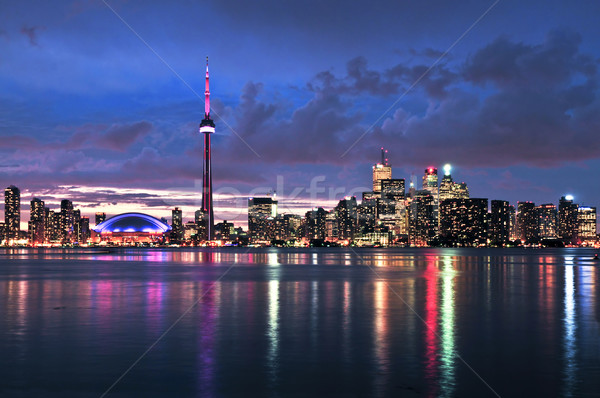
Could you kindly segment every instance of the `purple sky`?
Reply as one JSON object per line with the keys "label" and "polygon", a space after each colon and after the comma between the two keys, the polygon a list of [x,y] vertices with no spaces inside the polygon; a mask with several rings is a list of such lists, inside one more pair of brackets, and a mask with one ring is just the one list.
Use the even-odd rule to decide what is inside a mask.
{"label": "purple sky", "polygon": [[[0,7],[0,184],[21,187],[24,220],[28,220],[28,201],[36,195],[56,207],[62,198],[71,198],[85,215],[103,210],[110,215],[133,209],[165,217],[173,206],[183,206],[186,220],[200,204],[202,140],[197,129],[204,112],[202,95],[204,58],[210,55],[212,108],[218,132],[214,137],[213,159],[216,218],[246,224],[246,197],[277,190],[281,212],[302,212],[312,205],[333,206],[342,196],[369,188],[372,164],[379,160],[379,147],[387,147],[395,178],[421,177],[424,167],[453,163],[453,178],[468,183],[472,197],[555,204],[562,195],[573,194],[577,203],[599,206],[600,114],[598,87],[600,48],[600,2],[521,1],[501,0],[465,34],[493,3],[476,1],[275,2],[230,0],[198,4],[113,0],[108,2],[120,18],[103,1],[43,2],[1,2]],[[407,93],[407,89],[434,64],[433,68]],[[461,37],[448,54],[440,58]]]}

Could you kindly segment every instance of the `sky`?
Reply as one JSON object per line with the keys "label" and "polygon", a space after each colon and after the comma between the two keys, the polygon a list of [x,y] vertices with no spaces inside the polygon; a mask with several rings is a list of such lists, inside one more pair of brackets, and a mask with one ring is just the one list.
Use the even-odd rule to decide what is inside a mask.
{"label": "sky", "polygon": [[211,112],[217,128],[213,140],[213,180],[215,195],[215,218],[247,223],[247,197],[277,193],[280,212],[302,214],[314,205],[331,209],[342,197],[370,190],[372,165],[380,160],[380,147],[386,147],[394,178],[415,178],[419,189],[424,168],[453,164],[453,180],[467,183],[472,197],[556,204],[561,196],[572,194],[578,204],[600,206],[600,104],[598,86],[600,51],[599,1],[368,1],[182,1],[166,2],[113,0],[87,1],[0,2],[0,184],[19,186],[22,197],[22,222],[29,220],[29,200],[37,196],[56,209],[62,199],[71,199],[84,216],[104,211],[109,216],[132,210],[169,218],[172,207],[182,207],[187,221],[201,204],[202,140],[197,128],[203,116],[204,64],[209,55],[211,80]]}

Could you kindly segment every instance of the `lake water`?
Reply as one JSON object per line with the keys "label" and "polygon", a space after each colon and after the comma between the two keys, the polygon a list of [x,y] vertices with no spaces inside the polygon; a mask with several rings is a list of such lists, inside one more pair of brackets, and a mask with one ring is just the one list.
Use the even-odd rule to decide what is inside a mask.
{"label": "lake water", "polygon": [[600,266],[592,260],[594,249],[265,249],[223,248],[219,249],[117,249],[111,252],[80,252],[73,250],[0,249],[0,397],[10,397],[138,397],[303,396],[509,397],[600,396]]}

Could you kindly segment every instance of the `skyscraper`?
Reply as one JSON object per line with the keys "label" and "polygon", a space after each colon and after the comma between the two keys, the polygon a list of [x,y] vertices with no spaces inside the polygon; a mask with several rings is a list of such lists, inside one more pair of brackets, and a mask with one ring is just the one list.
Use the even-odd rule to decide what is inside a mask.
{"label": "skyscraper", "polygon": [[183,240],[184,233],[182,213],[182,209],[175,207],[172,211],[172,224],[171,222],[172,229],[170,234],[171,240],[178,242]]}
{"label": "skyscraper", "polygon": [[534,202],[518,202],[517,207],[516,221],[517,237],[523,242],[534,243],[539,240],[539,236],[538,232],[539,228],[539,218]]}
{"label": "skyscraper", "polygon": [[490,229],[491,232],[490,239],[493,245],[501,246],[507,243],[510,238],[510,223],[511,225],[510,216],[510,207],[509,202],[501,200],[491,200]]}
{"label": "skyscraper", "polygon": [[204,118],[200,124],[199,132],[204,134],[204,166],[202,197],[203,227],[204,236],[202,238],[209,240],[214,239],[214,218],[213,209],[212,186],[211,153],[211,134],[215,132],[215,125],[210,116],[210,100],[209,81],[208,58],[207,59],[205,85],[205,114]]}
{"label": "skyscraper", "polygon": [[12,185],[5,189],[5,236],[6,240],[19,238],[20,226],[20,190],[16,186]]}
{"label": "skyscraper", "polygon": [[391,167],[388,162],[386,155],[387,151],[381,148],[381,163],[378,163],[373,166],[373,192],[380,193],[381,191],[381,180],[388,179],[392,179],[392,171]]}
{"label": "skyscraper", "polygon": [[578,205],[573,202],[573,197],[569,195],[568,196],[564,196],[559,200],[558,215],[558,234],[560,239],[562,239],[563,243],[567,245],[573,245],[577,243],[578,223]]}
{"label": "skyscraper", "polygon": [[248,229],[251,240],[269,240],[273,238],[273,221],[277,215],[277,207],[278,201],[273,199],[272,197],[255,197],[248,199]]}
{"label": "skyscraper", "polygon": [[29,238],[31,243],[43,243],[45,239],[45,206],[44,201],[37,198],[33,198],[30,203],[30,234]]}
{"label": "skyscraper", "polygon": [[542,204],[537,207],[537,209],[539,220],[539,239],[557,239],[557,227],[558,215],[556,207],[554,204]]}
{"label": "skyscraper", "polygon": [[65,199],[61,201],[60,224],[60,236],[63,241],[70,241],[72,237],[74,229],[74,212],[73,203],[69,200]]}
{"label": "skyscraper", "polygon": [[444,176],[440,182],[439,193],[439,202],[448,199],[469,199],[469,193],[466,182],[458,183],[453,181],[451,174],[451,165],[447,163],[444,167]]}
{"label": "skyscraper", "polygon": [[428,192],[433,198],[433,215],[434,219],[435,231],[437,232],[439,225],[439,199],[438,178],[437,169],[432,167],[428,167],[425,171],[423,178],[423,190]]}
{"label": "skyscraper", "polygon": [[454,244],[472,246],[486,245],[487,241],[487,233],[486,218],[488,207],[488,199],[482,198],[472,198],[468,199],[447,199],[440,203],[440,235],[450,244]]}
{"label": "skyscraper", "polygon": [[342,240],[353,240],[357,231],[358,223],[357,202],[354,196],[350,197],[348,196],[338,202],[338,204],[335,209],[338,220],[338,238]]}
{"label": "skyscraper", "polygon": [[580,244],[586,242],[590,243],[597,240],[597,216],[596,207],[579,206],[578,211],[578,241]]}

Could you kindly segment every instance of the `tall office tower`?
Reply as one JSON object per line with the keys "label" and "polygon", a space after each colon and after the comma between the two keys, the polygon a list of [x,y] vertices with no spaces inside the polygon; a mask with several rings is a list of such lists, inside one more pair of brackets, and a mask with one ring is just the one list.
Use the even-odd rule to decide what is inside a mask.
{"label": "tall office tower", "polygon": [[558,213],[558,235],[565,245],[573,245],[577,244],[578,222],[578,205],[573,202],[573,197],[569,195],[568,196],[564,196],[559,200]]}
{"label": "tall office tower", "polygon": [[524,243],[534,243],[538,241],[539,237],[538,233],[539,229],[539,218],[534,202],[518,202],[517,207],[516,223],[517,233],[517,237]]}
{"label": "tall office tower", "polygon": [[435,217],[435,201],[433,196],[427,191],[416,191],[410,205],[409,236],[409,244],[416,246],[425,246],[435,237],[438,227],[438,223]]}
{"label": "tall office tower", "polygon": [[81,213],[79,209],[75,209],[74,211],[73,209],[73,231],[72,242],[81,242],[82,237],[81,224]]}
{"label": "tall office tower", "polygon": [[453,245],[470,246],[478,246],[487,244],[487,229],[486,220],[488,212],[488,199],[484,198],[471,198],[469,199],[447,199],[440,203],[440,234],[446,242]]}
{"label": "tall office tower", "polygon": [[203,234],[202,238],[209,241],[214,239],[214,218],[213,209],[212,186],[211,151],[211,140],[210,136],[215,132],[215,125],[210,116],[210,98],[209,83],[208,56],[207,59],[205,85],[205,114],[204,118],[200,124],[199,132],[204,134],[204,167],[202,197],[202,204],[201,208],[203,212]]}
{"label": "tall office tower", "polygon": [[74,210],[72,202],[69,200],[65,199],[61,201],[60,224],[60,229],[61,239],[64,241],[71,241],[74,229]]}
{"label": "tall office tower", "polygon": [[20,190],[16,186],[12,185],[5,189],[5,239],[7,240],[19,238],[20,228]]}
{"label": "tall office tower", "polygon": [[347,196],[342,200],[340,200],[335,208],[338,220],[338,238],[344,240],[353,240],[358,227],[358,217],[356,197],[352,196],[352,197]]}
{"label": "tall office tower", "polygon": [[514,206],[515,205],[509,205],[510,222],[509,237],[510,240],[515,240],[516,238],[516,210]]}
{"label": "tall office tower", "polygon": [[317,239],[324,240],[326,236],[326,218],[327,212],[321,207],[311,210],[306,213],[306,230],[305,235],[308,240]]}
{"label": "tall office tower", "polygon": [[498,246],[506,244],[510,238],[510,206],[508,201],[498,200],[491,200],[490,227],[490,240],[492,244]]}
{"label": "tall office tower", "polygon": [[381,193],[381,180],[388,179],[392,179],[392,171],[391,164],[390,166],[386,157],[387,151],[381,148],[381,163],[378,163],[373,166],[373,192],[377,193]]}
{"label": "tall office tower", "polygon": [[55,212],[47,207],[43,210],[45,211],[45,242],[54,242],[57,238],[57,233],[56,224],[57,226],[56,216]]}
{"label": "tall office tower", "polygon": [[423,190],[429,192],[433,196],[434,204],[434,208],[433,209],[434,213],[434,217],[436,224],[436,233],[439,226],[439,201],[438,178],[437,169],[432,167],[425,169],[425,173],[423,177]]}
{"label": "tall office tower", "polygon": [[170,235],[171,240],[178,242],[182,241],[184,236],[183,220],[182,215],[182,210],[176,206],[172,211],[172,220],[171,224],[172,228]]}
{"label": "tall office tower", "polygon": [[379,199],[375,198],[371,198],[373,199],[362,200],[361,204],[357,206],[357,219],[356,232],[364,233],[369,232],[373,230],[376,224],[377,220],[378,203]]}
{"label": "tall office tower", "polygon": [[327,213],[325,223],[326,235],[326,239],[330,241],[334,241],[338,239],[338,222],[335,210],[333,210]]}
{"label": "tall office tower", "polygon": [[469,193],[467,185],[465,182],[459,183],[453,181],[451,174],[451,165],[447,163],[444,167],[444,176],[440,182],[439,193],[439,200],[440,202],[447,199],[469,199]]}
{"label": "tall office tower", "polygon": [[558,215],[556,207],[554,204],[543,204],[536,207],[539,219],[539,239],[557,239],[557,231]]}
{"label": "tall office tower", "polygon": [[595,207],[580,206],[578,209],[578,241],[580,244],[585,242],[590,243],[597,241],[597,212]]}
{"label": "tall office tower", "polygon": [[33,198],[30,203],[30,234],[29,238],[31,243],[43,243],[45,240],[45,206],[44,201],[37,198]]}
{"label": "tall office tower", "polygon": [[271,240],[273,237],[272,224],[277,215],[277,209],[278,201],[271,197],[256,197],[248,199],[248,230],[251,241],[261,241]]}
{"label": "tall office tower", "polygon": [[106,220],[106,213],[102,212],[97,212],[95,215],[95,225],[97,225]]}
{"label": "tall office tower", "polygon": [[87,217],[81,217],[80,221],[79,222],[80,226],[79,228],[80,232],[79,241],[80,244],[86,244],[90,237],[89,218]]}

